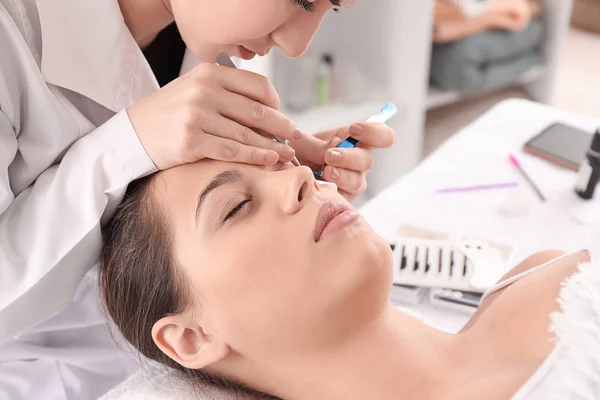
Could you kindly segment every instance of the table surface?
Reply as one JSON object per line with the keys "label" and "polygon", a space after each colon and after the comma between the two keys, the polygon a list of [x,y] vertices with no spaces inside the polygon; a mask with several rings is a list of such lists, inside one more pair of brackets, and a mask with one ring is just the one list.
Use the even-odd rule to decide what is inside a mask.
{"label": "table surface", "polygon": [[[600,119],[589,118],[526,100],[512,99],[498,104],[479,119],[455,135],[411,172],[362,207],[360,211],[380,235],[392,240],[399,226],[405,224],[435,229],[454,235],[482,237],[516,246],[512,265],[537,251],[551,248],[571,251],[592,247],[594,241],[599,244],[600,230],[598,224],[578,222],[574,215],[591,206],[600,209],[600,195],[589,203],[580,199],[573,193],[578,174],[522,152],[522,144],[554,122],[562,122],[592,132],[600,126]],[[426,300],[423,304],[408,307],[424,315],[426,321],[446,331],[457,331],[470,316],[433,308]],[[519,181],[519,188],[448,194],[435,193],[437,188]],[[514,154],[548,199],[545,204],[539,201],[508,160],[509,153]],[[517,200],[526,201],[525,215],[508,217],[500,211],[502,207]]]}

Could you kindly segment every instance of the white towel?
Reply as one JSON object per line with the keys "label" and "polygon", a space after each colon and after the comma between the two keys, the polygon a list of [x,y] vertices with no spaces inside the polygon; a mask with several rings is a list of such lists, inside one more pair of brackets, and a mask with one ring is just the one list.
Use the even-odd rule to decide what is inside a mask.
{"label": "white towel", "polygon": [[259,400],[259,397],[222,390],[211,387],[200,386],[194,387],[174,371],[161,367],[153,367],[151,368],[145,368],[128,379],[99,399],[100,400]]}
{"label": "white towel", "polygon": [[583,263],[580,267],[578,272],[565,282],[559,301],[563,310],[552,315],[552,330],[556,335],[558,341],[556,347],[558,355],[549,392],[553,394],[551,399],[594,400],[600,399],[600,253],[594,252],[591,263]]}

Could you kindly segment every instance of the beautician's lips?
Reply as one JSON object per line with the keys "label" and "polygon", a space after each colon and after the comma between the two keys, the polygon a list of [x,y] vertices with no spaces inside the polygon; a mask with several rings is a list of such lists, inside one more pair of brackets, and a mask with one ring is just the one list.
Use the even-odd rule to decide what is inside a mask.
{"label": "beautician's lips", "polygon": [[356,220],[360,216],[357,212],[345,203],[331,201],[324,204],[320,209],[316,220],[314,232],[314,240],[317,242],[324,238],[328,234],[343,228]]}
{"label": "beautician's lips", "polygon": [[240,56],[242,59],[249,60],[253,59],[256,55],[256,53],[248,49],[243,46],[238,46],[238,51],[239,49]]}

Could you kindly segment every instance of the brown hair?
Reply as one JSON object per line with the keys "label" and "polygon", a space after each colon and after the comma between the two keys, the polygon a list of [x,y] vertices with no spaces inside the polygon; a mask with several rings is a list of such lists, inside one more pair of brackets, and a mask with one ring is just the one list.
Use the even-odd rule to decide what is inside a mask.
{"label": "brown hair", "polygon": [[104,241],[99,272],[99,281],[106,310],[126,340],[144,356],[169,367],[184,375],[191,383],[202,384],[243,394],[251,395],[261,399],[274,399],[274,397],[255,391],[240,383],[209,373],[203,369],[193,370],[185,368],[163,353],[154,343],[151,333],[154,323],[166,316],[182,312],[186,307],[190,298],[190,288],[185,276],[177,266],[172,253],[171,237],[169,233],[169,220],[164,211],[152,196],[152,184],[155,177],[151,176],[136,181],[129,185],[123,201],[112,218],[101,230]]}

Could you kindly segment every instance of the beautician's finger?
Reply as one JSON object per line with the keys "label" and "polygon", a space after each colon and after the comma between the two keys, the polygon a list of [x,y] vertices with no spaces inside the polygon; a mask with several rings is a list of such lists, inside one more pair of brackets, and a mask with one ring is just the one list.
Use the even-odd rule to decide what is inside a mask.
{"label": "beautician's finger", "polygon": [[395,134],[394,130],[387,125],[382,123],[372,123],[363,122],[359,123],[356,123],[350,126],[348,131],[349,135],[360,141],[360,144],[364,147],[387,148],[391,147],[394,144]]}
{"label": "beautician's finger", "polygon": [[339,138],[340,141],[346,139],[349,135],[349,125],[338,127],[339,128],[330,129],[316,133],[314,136],[320,139],[327,141],[331,140],[334,138]]}
{"label": "beautician's finger", "polygon": [[207,120],[205,126],[205,132],[216,136],[233,140],[244,145],[258,147],[272,150],[278,153],[281,161],[287,162],[292,160],[295,155],[294,149],[289,146],[274,141],[272,137],[265,136],[247,127],[225,117],[215,117],[217,118]]}
{"label": "beautician's finger", "polygon": [[359,192],[365,188],[366,188],[366,182],[364,178],[364,174],[359,172],[330,166],[326,166],[322,175],[325,180],[336,183],[339,189],[352,193]]}
{"label": "beautician's finger", "polygon": [[257,101],[233,93],[229,93],[219,99],[220,103],[217,107],[218,112],[223,116],[248,127],[256,129],[273,136],[276,135],[288,140],[298,140],[308,135],[302,133],[298,130],[297,126],[282,113]]}
{"label": "beautician's finger", "polygon": [[325,154],[325,163],[331,166],[360,172],[367,172],[373,167],[374,161],[372,152],[364,148],[356,147],[357,148],[348,149],[332,148],[327,150]]}
{"label": "beautician's finger", "polygon": [[222,87],[228,91],[259,102],[267,106],[278,110],[280,106],[280,99],[275,89],[266,77],[249,71],[221,66],[212,64],[204,63],[202,68],[198,67],[191,72],[201,79],[211,81],[217,80]]}
{"label": "beautician's finger", "polygon": [[207,158],[223,161],[234,162],[256,165],[265,166],[275,165],[279,161],[279,157],[278,153],[272,150],[256,147],[244,145],[236,141],[211,135],[202,135],[203,140],[198,141],[195,145],[195,151],[198,159]]}
{"label": "beautician's finger", "polygon": [[300,140],[294,140],[289,143],[296,151],[297,157],[301,158],[305,162],[312,163],[316,165],[323,165],[325,154],[327,150],[338,145],[342,140],[335,137],[327,140],[323,140],[314,135],[308,135]]}

